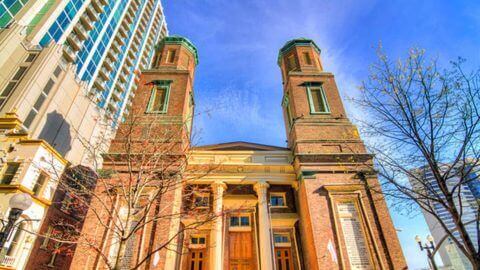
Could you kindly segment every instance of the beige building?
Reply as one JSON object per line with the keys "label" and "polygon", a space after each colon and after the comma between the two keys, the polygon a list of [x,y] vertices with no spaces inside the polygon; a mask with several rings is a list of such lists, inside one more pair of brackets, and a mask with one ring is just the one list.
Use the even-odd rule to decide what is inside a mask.
{"label": "beige building", "polygon": [[16,0],[0,2],[0,44],[0,113],[16,111],[24,126],[32,137],[46,140],[65,158],[75,164],[95,165],[92,160],[103,149],[108,149],[109,138],[129,108],[136,86],[136,79],[140,70],[148,68],[153,54],[153,47],[159,38],[168,34],[160,0],[39,0],[33,1]]}

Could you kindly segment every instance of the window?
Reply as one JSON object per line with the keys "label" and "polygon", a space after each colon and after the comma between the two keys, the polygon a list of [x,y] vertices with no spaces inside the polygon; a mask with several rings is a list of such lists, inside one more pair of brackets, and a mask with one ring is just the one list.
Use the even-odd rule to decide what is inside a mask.
{"label": "window", "polygon": [[167,113],[169,94],[169,85],[155,85],[152,91],[147,111],[149,112],[156,113]]}
{"label": "window", "polygon": [[323,88],[321,86],[309,87],[311,86],[307,87],[307,92],[310,108],[311,113],[313,114],[326,113],[330,113],[330,111],[326,98]]}
{"label": "window", "polygon": [[30,53],[25,60],[25,62],[28,62],[29,63],[34,61],[38,55],[37,53]]}
{"label": "window", "polygon": [[18,169],[20,164],[18,163],[7,163],[5,168],[1,182],[3,184],[10,184],[12,181]]}
{"label": "window", "polygon": [[272,207],[284,207],[286,206],[286,202],[285,193],[270,193],[270,203]]}
{"label": "window", "polygon": [[22,245],[23,239],[25,235],[25,222],[22,222],[17,228],[17,229],[13,235],[13,237],[11,241],[7,250],[7,256],[15,256],[17,252]]}
{"label": "window", "polygon": [[289,127],[291,127],[293,123],[293,120],[290,105],[289,99],[288,95],[285,95],[283,100],[282,105],[285,107],[286,113],[288,124]]}
{"label": "window", "polygon": [[274,233],[274,241],[275,245],[280,244],[290,244],[290,238],[288,234],[289,233]]}
{"label": "window", "polygon": [[194,206],[197,208],[208,208],[209,206],[209,194],[207,193],[198,193],[194,195]]}
{"label": "window", "polygon": [[48,95],[53,87],[55,83],[52,79],[49,79],[49,80],[38,97],[27,117],[24,122],[24,126],[28,128],[29,128],[35,118],[36,114],[37,115],[46,99],[47,99]]}
{"label": "window", "polygon": [[287,57],[287,71],[293,70],[296,66],[295,56],[293,54]]}
{"label": "window", "polygon": [[171,49],[167,51],[167,55],[166,60],[167,63],[174,63],[175,58],[176,54],[176,50]]}
{"label": "window", "polygon": [[308,52],[303,52],[303,57],[306,64],[307,65],[312,65],[312,61],[310,55],[310,53]]}
{"label": "window", "polygon": [[22,79],[28,68],[28,66],[20,66],[10,81],[6,86],[0,93],[0,107],[4,105],[4,104],[11,94],[20,81]]}
{"label": "window", "polygon": [[230,227],[249,227],[250,225],[250,217],[247,215],[238,215],[234,216],[231,216],[230,219]]}
{"label": "window", "polygon": [[44,172],[40,172],[40,173],[39,177],[38,177],[36,182],[33,187],[32,190],[35,196],[40,196],[42,192],[46,182],[47,182],[48,176]]}
{"label": "window", "polygon": [[192,236],[191,239],[191,244],[194,245],[205,245],[206,243],[206,238],[203,236]]}

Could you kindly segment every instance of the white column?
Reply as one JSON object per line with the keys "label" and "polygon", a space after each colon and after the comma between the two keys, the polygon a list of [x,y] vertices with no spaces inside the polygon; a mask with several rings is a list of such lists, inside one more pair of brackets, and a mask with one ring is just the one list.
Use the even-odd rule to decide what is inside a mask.
{"label": "white column", "polygon": [[215,221],[214,232],[214,237],[213,241],[214,247],[214,266],[213,270],[219,270],[223,269],[223,212],[223,194],[227,187],[226,183],[220,182],[216,182],[212,184],[212,188],[214,195],[214,211],[217,216]]}
{"label": "white column", "polygon": [[261,270],[273,270],[272,255],[272,249],[271,234],[270,230],[271,228],[269,215],[268,211],[268,207],[267,190],[269,185],[266,181],[261,181],[254,185],[254,188],[258,196],[258,200],[259,230],[260,258]]}

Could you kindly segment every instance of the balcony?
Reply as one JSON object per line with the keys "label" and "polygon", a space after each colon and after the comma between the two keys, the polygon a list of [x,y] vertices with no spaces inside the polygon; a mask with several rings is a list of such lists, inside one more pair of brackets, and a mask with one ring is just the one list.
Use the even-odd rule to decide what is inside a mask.
{"label": "balcony", "polygon": [[119,76],[120,81],[123,83],[127,82],[127,80],[125,75],[122,71]]}
{"label": "balcony", "polygon": [[109,78],[110,71],[106,70],[108,69],[106,68],[103,66],[102,66],[99,71],[99,75],[105,80],[108,80]]}
{"label": "balcony", "polygon": [[110,50],[107,52],[107,56],[114,62],[118,60],[117,56],[116,55],[113,51],[114,50]]}
{"label": "balcony", "polygon": [[128,66],[133,66],[133,62],[130,57],[126,57],[126,59],[125,59]]}
{"label": "balcony", "polygon": [[127,20],[125,21],[129,23],[129,24],[133,23],[133,19],[131,15],[129,14],[125,14],[124,20]]}
{"label": "balcony", "polygon": [[121,93],[115,89],[116,90],[112,91],[112,93],[111,98],[116,102],[120,101],[121,99]]}
{"label": "balcony", "polygon": [[80,37],[80,39],[84,40],[87,39],[88,36],[87,31],[81,24],[76,24],[74,28],[75,33]]}
{"label": "balcony", "polygon": [[108,59],[105,59],[103,63],[104,63],[104,66],[107,70],[112,71],[114,66],[112,62],[107,58]]}
{"label": "balcony", "polygon": [[80,19],[81,22],[85,28],[85,29],[90,30],[94,29],[93,28],[94,23],[90,18],[89,16],[84,14],[84,15],[81,16]]}
{"label": "balcony", "polygon": [[129,14],[133,19],[135,17],[135,13],[136,9],[135,9],[131,7],[132,8],[129,8],[127,12],[128,12],[128,16]]}
{"label": "balcony", "polygon": [[76,58],[76,53],[69,45],[65,45],[63,48],[63,55],[65,59],[69,62],[74,62]]}
{"label": "balcony", "polygon": [[112,49],[117,53],[120,53],[121,52],[120,47],[121,47],[115,40],[113,43],[112,41],[111,48]]}
{"label": "balcony", "polygon": [[101,2],[97,0],[93,0],[92,2],[91,0],[92,5],[94,8],[98,13],[102,13],[103,11],[103,5],[104,4],[100,3]]}
{"label": "balcony", "polygon": [[3,259],[1,260],[0,265],[7,267],[14,267],[15,263],[15,257],[13,256],[9,256],[5,255]]}
{"label": "balcony", "polygon": [[117,34],[115,37],[115,39],[118,43],[119,44],[122,46],[126,44],[125,43],[123,39],[120,35]]}
{"label": "balcony", "polygon": [[112,104],[110,101],[107,106],[107,111],[111,113],[115,113],[117,111],[117,107],[116,104]]}
{"label": "balcony", "polygon": [[127,31],[122,25],[119,29],[119,31],[118,31],[121,37],[126,38],[128,37]]}
{"label": "balcony", "polygon": [[105,91],[107,89],[107,85],[106,81],[102,81],[97,79],[98,80],[95,80],[94,84],[96,87],[98,89],[102,91]]}
{"label": "balcony", "polygon": [[131,4],[131,5],[134,9],[138,9],[139,6],[137,2],[136,1],[132,1]]}
{"label": "balcony", "polygon": [[93,21],[97,21],[99,19],[98,16],[97,12],[90,6],[89,5],[86,9],[86,13]]}
{"label": "balcony", "polygon": [[76,51],[80,50],[82,46],[82,42],[75,33],[71,33],[67,38],[68,43],[70,44],[72,48]]}

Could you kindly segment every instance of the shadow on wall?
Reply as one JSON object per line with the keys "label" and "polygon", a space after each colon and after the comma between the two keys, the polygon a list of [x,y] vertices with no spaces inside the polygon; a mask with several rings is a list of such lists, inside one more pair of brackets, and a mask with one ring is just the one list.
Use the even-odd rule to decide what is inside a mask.
{"label": "shadow on wall", "polygon": [[47,118],[42,130],[38,138],[45,140],[60,153],[63,157],[70,151],[72,147],[72,137],[70,131],[70,125],[62,115],[56,111],[47,114]]}

